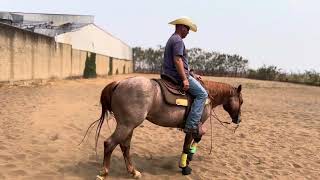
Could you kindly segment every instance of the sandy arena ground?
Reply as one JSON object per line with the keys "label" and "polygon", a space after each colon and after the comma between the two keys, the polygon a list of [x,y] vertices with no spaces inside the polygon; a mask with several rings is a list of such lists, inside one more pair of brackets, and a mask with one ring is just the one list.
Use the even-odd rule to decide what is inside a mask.
{"label": "sandy arena ground", "polygon": [[[165,179],[298,179],[319,179],[320,175],[320,88],[308,86],[285,83],[229,78],[205,77],[209,79],[229,83],[235,85],[242,84],[244,103],[242,111],[242,122],[235,135],[220,125],[217,121],[213,121],[213,153],[209,156],[210,144],[210,121],[205,124],[208,130],[202,141],[191,165],[193,169],[193,174],[189,176],[182,176],[178,167],[178,163],[182,147],[184,134],[176,129],[163,128],[152,124],[146,121],[139,127],[135,131],[132,142],[131,154],[137,169],[142,172],[142,179],[150,179],[154,180]],[[99,101],[100,93],[103,87],[112,81],[142,74],[131,74],[106,78],[50,81],[44,85],[12,86],[0,86],[0,179],[14,180],[19,179],[45,180],[54,179],[94,179],[102,162],[103,140],[111,134],[105,122],[98,147],[98,159],[96,159],[94,148],[94,132],[90,135],[86,142],[78,146],[89,124],[99,118],[101,112]],[[117,147],[112,156],[110,179],[129,179],[120,148]],[[216,111],[220,118],[224,120],[229,120],[228,114],[218,107]],[[112,131],[115,127],[115,122],[109,121]],[[148,77],[159,77],[154,75],[144,75]]]}

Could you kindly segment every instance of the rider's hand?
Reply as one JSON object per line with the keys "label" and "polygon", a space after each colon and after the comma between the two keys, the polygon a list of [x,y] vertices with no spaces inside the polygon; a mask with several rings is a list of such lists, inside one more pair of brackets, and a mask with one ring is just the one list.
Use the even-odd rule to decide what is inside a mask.
{"label": "rider's hand", "polygon": [[186,79],[184,80],[183,81],[183,90],[186,91],[189,89],[189,81],[190,80]]}
{"label": "rider's hand", "polygon": [[196,79],[198,80],[202,80],[202,77],[199,75],[195,75]]}

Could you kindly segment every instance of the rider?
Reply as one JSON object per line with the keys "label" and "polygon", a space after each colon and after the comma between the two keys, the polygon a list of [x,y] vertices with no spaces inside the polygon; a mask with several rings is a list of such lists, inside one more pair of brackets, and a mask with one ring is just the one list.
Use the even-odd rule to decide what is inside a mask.
{"label": "rider", "polygon": [[175,25],[175,31],[168,40],[165,48],[164,55],[164,60],[162,69],[162,73],[170,76],[177,80],[183,86],[183,90],[187,91],[189,93],[194,96],[194,100],[191,107],[191,110],[187,117],[184,132],[189,133],[196,134],[197,136],[205,134],[202,128],[202,124],[200,121],[206,100],[208,96],[207,92],[202,86],[196,79],[201,79],[201,77],[195,74],[195,78],[190,75],[190,70],[187,57],[185,46],[183,40],[188,34],[190,29],[195,32],[197,31],[197,27],[192,21],[192,20],[186,17],[181,17],[169,23],[170,24]]}

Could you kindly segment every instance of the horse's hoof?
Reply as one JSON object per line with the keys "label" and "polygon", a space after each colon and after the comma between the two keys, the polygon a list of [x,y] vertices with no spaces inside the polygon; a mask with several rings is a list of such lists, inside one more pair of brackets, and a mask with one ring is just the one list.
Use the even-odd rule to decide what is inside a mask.
{"label": "horse's hoof", "polygon": [[136,170],[135,169],[133,176],[133,178],[138,179],[140,179],[142,176],[140,172]]}
{"label": "horse's hoof", "polygon": [[192,169],[188,166],[187,166],[183,168],[182,169],[182,173],[183,175],[187,175],[191,174]]}
{"label": "horse's hoof", "polygon": [[97,175],[96,178],[96,180],[105,180],[105,177],[103,176]]}

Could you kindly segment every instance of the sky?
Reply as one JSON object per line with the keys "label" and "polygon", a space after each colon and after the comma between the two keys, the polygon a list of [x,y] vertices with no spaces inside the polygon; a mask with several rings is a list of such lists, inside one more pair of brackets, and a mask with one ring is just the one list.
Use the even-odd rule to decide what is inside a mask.
{"label": "sky", "polygon": [[303,72],[307,70],[313,70],[320,72],[320,1],[316,0],[270,0],[266,1],[258,0],[162,0],[155,1],[151,0],[115,0],[111,1],[93,0],[88,1],[76,0],[0,0],[0,11],[8,11],[42,13],[75,14],[94,15],[96,24],[132,47],[139,46],[146,48],[151,47],[165,46],[167,40],[174,31],[174,26],[167,23],[181,16],[189,16],[198,25],[198,33],[190,32],[185,41],[186,48],[198,47],[208,51],[240,55],[249,60],[249,67],[255,69],[264,65],[274,65],[286,72]]}

